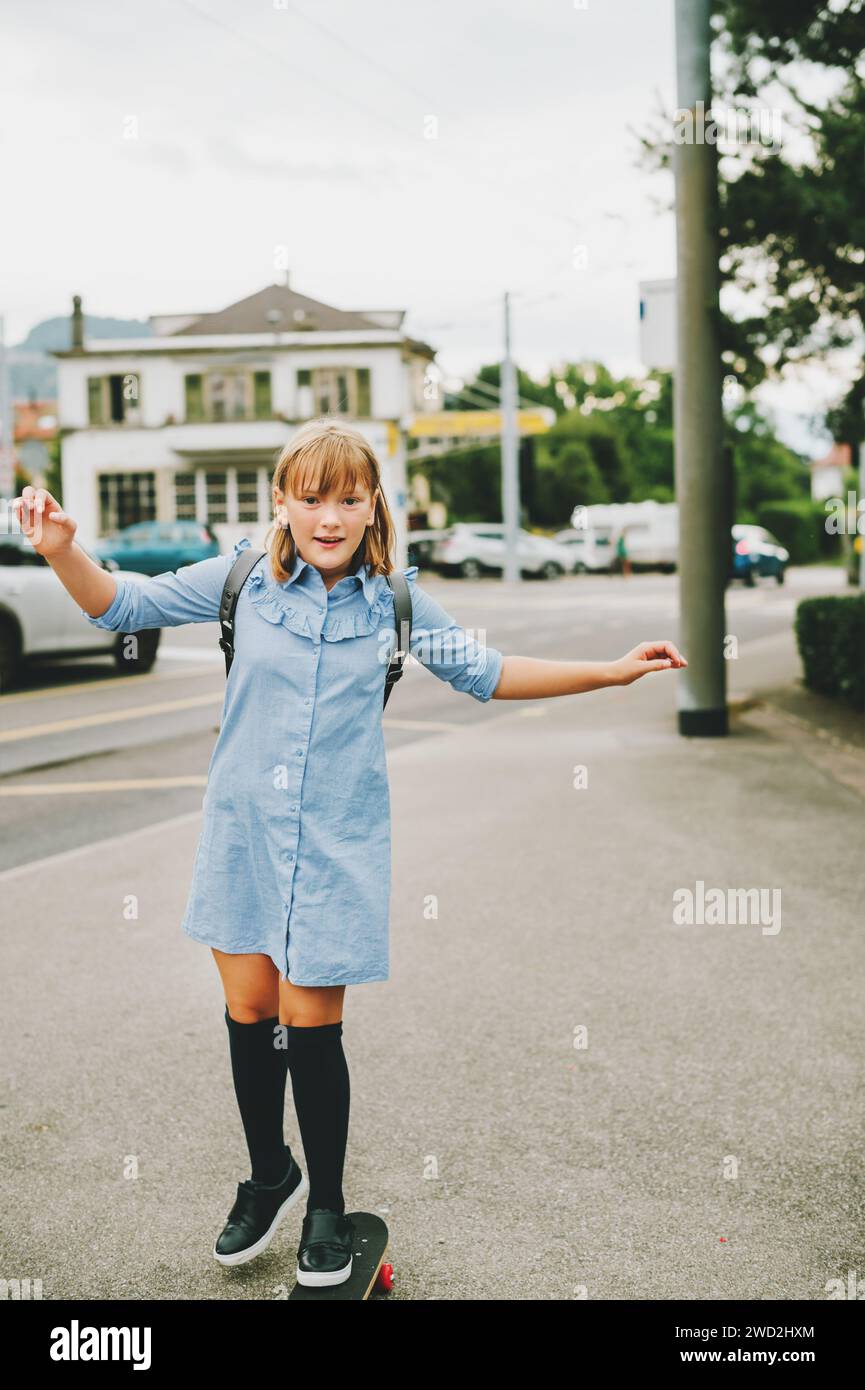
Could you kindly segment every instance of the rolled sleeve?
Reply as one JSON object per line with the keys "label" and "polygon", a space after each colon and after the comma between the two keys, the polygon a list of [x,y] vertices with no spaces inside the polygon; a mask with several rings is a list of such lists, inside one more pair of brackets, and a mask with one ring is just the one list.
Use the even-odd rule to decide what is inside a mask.
{"label": "rolled sleeve", "polygon": [[122,580],[115,576],[116,592],[115,596],[108,608],[104,613],[98,616],[91,615],[84,608],[80,608],[81,614],[93,625],[108,630],[115,630],[119,625],[117,621],[118,615],[122,610],[125,602],[124,595],[124,590],[129,581]]}
{"label": "rolled sleeve", "polygon": [[485,703],[491,699],[500,679],[504,658],[501,651],[481,640],[471,631],[460,626],[429,594],[412,582],[412,571],[417,572],[417,566],[405,572],[410,584],[412,603],[412,632],[410,642],[410,653],[438,678],[448,683],[454,690],[471,695],[474,699]]}
{"label": "rolled sleeve", "polygon": [[105,612],[98,616],[89,615],[82,607],[81,613],[94,626],[113,631],[135,632],[143,629],[217,620],[225,580],[238,548],[233,554],[217,556],[155,576],[138,580],[114,576],[117,589],[115,597]]}

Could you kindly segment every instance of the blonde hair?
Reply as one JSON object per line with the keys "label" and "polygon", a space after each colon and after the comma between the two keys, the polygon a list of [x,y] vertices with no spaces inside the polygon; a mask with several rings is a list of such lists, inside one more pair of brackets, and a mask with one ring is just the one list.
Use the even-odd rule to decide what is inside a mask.
{"label": "blonde hair", "polygon": [[[373,524],[367,526],[356,563],[369,565],[371,574],[388,574],[394,567],[392,556],[395,545],[395,527],[385,499],[378,460],[370,445],[359,431],[341,422],[321,417],[302,425],[284,447],[275,466],[271,487],[289,495],[302,496],[308,492],[323,493],[336,489],[350,491],[362,485],[373,496],[379,489]],[[281,583],[290,578],[296,559],[296,545],[290,529],[275,519],[265,538],[274,578]]]}

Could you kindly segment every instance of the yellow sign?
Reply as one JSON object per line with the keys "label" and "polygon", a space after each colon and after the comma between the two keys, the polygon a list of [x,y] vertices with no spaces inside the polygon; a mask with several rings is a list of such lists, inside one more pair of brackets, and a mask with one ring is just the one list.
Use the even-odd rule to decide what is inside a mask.
{"label": "yellow sign", "polygon": [[[502,431],[502,412],[495,410],[489,411],[477,410],[473,411],[448,411],[424,413],[415,415],[407,432],[410,438],[443,438],[456,437],[499,436]],[[547,431],[555,421],[555,413],[551,408],[541,407],[534,410],[518,410],[517,415],[517,424],[520,435],[540,434]]]}

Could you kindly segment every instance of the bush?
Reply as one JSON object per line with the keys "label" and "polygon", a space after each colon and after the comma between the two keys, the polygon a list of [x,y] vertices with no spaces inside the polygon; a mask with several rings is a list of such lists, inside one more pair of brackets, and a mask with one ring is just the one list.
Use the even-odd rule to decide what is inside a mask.
{"label": "bush", "polygon": [[800,602],[796,610],[795,630],[807,688],[819,693],[842,698],[857,709],[865,709],[865,593],[850,596],[809,598]]}
{"label": "bush", "polygon": [[824,504],[807,499],[797,500],[781,500],[762,503],[757,510],[758,524],[770,531],[789,552],[791,564],[805,564],[841,555],[841,536],[826,531],[827,512]]}

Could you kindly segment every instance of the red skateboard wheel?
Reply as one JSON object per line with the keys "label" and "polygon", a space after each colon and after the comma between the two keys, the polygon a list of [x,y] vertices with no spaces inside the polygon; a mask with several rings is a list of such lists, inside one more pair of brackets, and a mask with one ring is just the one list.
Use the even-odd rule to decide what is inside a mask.
{"label": "red skateboard wheel", "polygon": [[390,1263],[383,1263],[379,1269],[376,1281],[376,1289],[385,1292],[389,1292],[393,1286],[393,1265]]}

